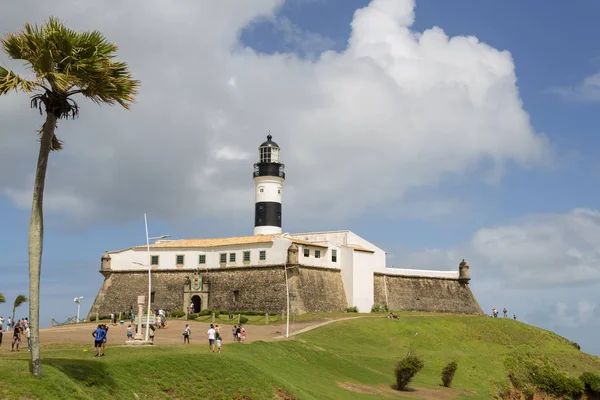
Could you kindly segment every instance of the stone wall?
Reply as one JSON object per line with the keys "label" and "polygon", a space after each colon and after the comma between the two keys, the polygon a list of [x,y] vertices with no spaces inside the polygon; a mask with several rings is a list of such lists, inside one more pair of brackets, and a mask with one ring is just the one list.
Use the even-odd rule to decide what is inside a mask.
{"label": "stone wall", "polygon": [[375,302],[386,303],[385,289],[387,288],[387,299],[388,307],[392,310],[403,310],[456,313],[463,314],[484,314],[470,290],[468,283],[462,282],[457,279],[439,278],[429,278],[408,276],[388,275],[376,273],[374,277],[374,288]]}
{"label": "stone wall", "polygon": [[[257,311],[280,312],[286,308],[286,293],[285,278],[283,266],[254,266],[236,268],[218,269],[201,271],[208,288],[208,305],[203,304],[202,309],[237,311]],[[346,308],[347,304],[340,271],[313,267],[295,266],[288,269],[288,280],[290,280],[290,296],[294,313],[333,311],[340,311]],[[105,271],[105,279],[87,318],[95,314],[96,308],[101,316],[113,312],[128,312],[132,308],[137,311],[137,296],[143,294],[147,295],[148,287],[148,274],[143,271],[127,272]],[[153,309],[157,307],[169,310],[183,309],[191,294],[186,280],[193,272],[176,270],[167,272],[152,271],[152,289],[154,293]]]}

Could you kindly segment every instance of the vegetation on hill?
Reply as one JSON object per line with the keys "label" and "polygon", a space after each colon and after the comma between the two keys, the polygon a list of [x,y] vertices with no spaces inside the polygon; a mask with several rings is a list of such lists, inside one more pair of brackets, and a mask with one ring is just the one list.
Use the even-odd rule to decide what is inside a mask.
{"label": "vegetation on hill", "polygon": [[[539,366],[548,365],[568,378],[578,378],[585,372],[597,373],[600,369],[600,359],[578,351],[569,341],[554,334],[513,320],[456,316],[412,316],[403,312],[400,319],[364,318],[336,322],[297,336],[295,340],[225,345],[222,354],[208,353],[208,346],[158,346],[154,348],[111,347],[104,359],[95,359],[81,347],[70,345],[68,350],[48,349],[44,359],[46,372],[41,381],[28,375],[25,354],[7,354],[0,356],[0,398],[70,398],[74,399],[119,398],[284,399],[362,399],[415,397],[428,399],[455,398],[490,399],[505,391],[510,383],[509,373],[517,371],[518,360],[528,360]],[[393,389],[395,383],[394,366],[411,348],[424,362],[424,367],[408,385],[412,392],[399,392]],[[441,387],[440,372],[450,361],[456,361],[458,366],[451,388]],[[588,382],[595,385],[593,376]]]}

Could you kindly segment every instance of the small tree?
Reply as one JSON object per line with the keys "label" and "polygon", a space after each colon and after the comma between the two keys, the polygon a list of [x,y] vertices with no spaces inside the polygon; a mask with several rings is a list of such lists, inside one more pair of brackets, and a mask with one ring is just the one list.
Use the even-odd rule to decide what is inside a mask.
{"label": "small tree", "polygon": [[18,295],[15,299],[13,306],[12,313],[12,321],[16,320],[15,319],[15,311],[19,306],[28,301],[28,299],[26,296],[22,295]]}
{"label": "small tree", "polygon": [[441,375],[442,383],[444,387],[450,387],[457,369],[457,361],[453,361],[449,363],[442,369]]}
{"label": "small tree", "polygon": [[1,292],[0,294],[0,304],[5,303],[6,301],[4,296]]}
{"label": "small tree", "polygon": [[408,354],[401,360],[396,364],[394,371],[396,379],[396,388],[399,390],[404,390],[409,383],[416,374],[424,367],[424,363],[421,358],[413,354],[411,349]]}

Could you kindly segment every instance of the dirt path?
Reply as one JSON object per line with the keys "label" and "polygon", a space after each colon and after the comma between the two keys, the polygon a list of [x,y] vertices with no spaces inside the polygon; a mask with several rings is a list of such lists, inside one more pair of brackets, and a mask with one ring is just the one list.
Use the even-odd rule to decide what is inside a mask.
{"label": "dirt path", "polygon": [[[40,341],[42,345],[53,345],[52,348],[59,348],[58,344],[93,344],[92,333],[96,325],[92,323],[83,323],[81,324],[66,325],[40,329]],[[182,332],[187,322],[191,329],[190,344],[204,344],[207,340],[206,332],[209,328],[210,322],[203,322],[179,320],[170,320],[167,328],[155,330],[155,345],[172,345],[183,344]],[[285,324],[274,324],[272,325],[245,325],[247,336],[246,342],[250,343],[257,340],[270,341],[285,339]],[[360,318],[368,318],[368,316],[360,316],[356,317],[330,317],[318,320],[290,323],[290,337],[341,320]],[[126,334],[127,324],[113,326],[109,325],[108,340],[108,345],[123,345],[127,339]],[[224,344],[233,342],[232,325],[220,325]],[[10,353],[11,347],[12,332],[4,332],[4,338],[0,353]],[[21,352],[27,351],[26,342],[21,345]],[[146,333],[144,328],[142,333]]]}

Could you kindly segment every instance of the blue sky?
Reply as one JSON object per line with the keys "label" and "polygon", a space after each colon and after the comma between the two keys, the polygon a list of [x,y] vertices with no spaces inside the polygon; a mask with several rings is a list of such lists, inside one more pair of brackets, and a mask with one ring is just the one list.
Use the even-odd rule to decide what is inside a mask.
{"label": "blue sky", "polygon": [[[481,81],[444,72],[440,66],[408,83],[420,94],[403,98],[403,85],[384,106],[400,111],[414,105],[424,116],[408,113],[390,126],[376,118],[380,110],[359,102],[322,114],[338,93],[326,91],[334,77],[324,77],[331,67],[322,52],[331,51],[344,72],[363,62],[341,56],[355,52],[348,42],[356,9],[369,6],[369,1],[315,0],[263,1],[233,13],[225,7],[185,3],[161,17],[150,11],[138,12],[131,22],[142,27],[154,22],[159,32],[189,40],[185,55],[168,49],[158,36],[148,42],[118,25],[130,9],[112,10],[103,18],[93,15],[94,6],[81,6],[57,15],[76,29],[98,28],[121,46],[121,55],[141,77],[144,87],[132,113],[85,103],[80,120],[60,123],[59,132],[66,143],[65,151],[53,155],[49,173],[42,289],[42,322],[65,318],[76,310],[72,297],[83,296],[82,309],[87,312],[103,279],[98,272],[102,252],[144,242],[143,212],[149,212],[150,235],[170,234],[174,237],[207,237],[251,234],[253,209],[251,172],[256,148],[269,128],[282,147],[288,177],[284,208],[285,231],[350,229],[387,250],[389,265],[454,270],[461,258],[468,258],[473,268],[472,288],[484,310],[507,307],[525,321],[556,331],[582,344],[586,351],[600,355],[600,348],[591,331],[600,329],[599,266],[600,221],[596,214],[600,165],[596,160],[600,142],[597,134],[600,85],[581,84],[600,71],[599,25],[600,5],[592,0],[566,4],[542,2],[416,1],[414,24],[407,26],[414,35],[440,26],[448,37],[476,36],[480,44],[463,57],[481,58],[471,66],[476,72],[487,58],[491,64],[514,67],[515,84],[510,82],[511,69],[490,67],[480,75],[499,87],[497,111],[474,107],[455,111],[458,121],[444,113],[454,105],[442,99],[455,88],[444,83],[453,79],[474,90]],[[0,162],[0,251],[1,291],[11,300],[17,293],[27,293],[27,236],[29,200],[36,145],[33,132],[42,121],[23,96],[0,97],[1,137]],[[16,30],[24,21],[40,22],[61,7],[33,10],[25,3],[4,5],[8,12],[0,18],[3,33]],[[436,54],[418,53],[422,69],[461,56],[445,42]],[[461,128],[477,118],[483,130],[468,140],[461,137]],[[155,121],[160,95],[173,100],[173,111]],[[342,178],[361,159],[370,175]],[[213,85],[222,69],[234,78],[231,87]],[[163,70],[176,72],[172,88],[161,85]],[[335,88],[338,92],[366,79],[362,74]],[[238,153],[221,157],[210,147],[214,144]],[[428,123],[438,118],[449,126],[448,133]],[[502,124],[525,114],[531,123]],[[218,184],[210,181],[213,167],[223,173]],[[520,132],[513,139],[502,139],[511,129]],[[554,283],[536,283],[536,273]],[[419,156],[404,162],[405,150]],[[435,145],[446,139],[447,154]],[[183,77],[197,79],[198,84],[184,84]],[[355,35],[369,36],[375,29],[359,31]],[[510,58],[504,59],[495,50],[510,52]],[[1,305],[0,315],[9,314],[9,306]],[[274,83],[261,76],[270,70]],[[0,62],[19,68],[1,55]],[[191,147],[198,148],[197,155],[185,153]],[[184,171],[198,171],[198,176],[185,175]],[[321,186],[319,176],[332,181]],[[156,157],[162,146],[169,153]],[[384,157],[369,158],[381,150]],[[381,132],[369,133],[370,124]],[[494,148],[485,143],[498,139]],[[202,20],[204,13],[215,21]]]}

